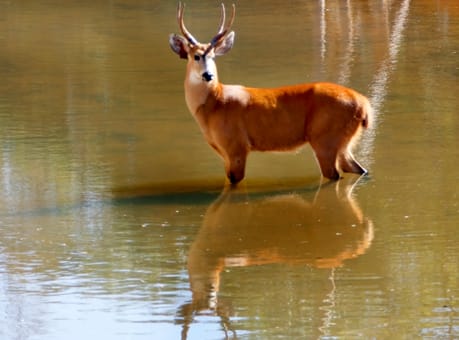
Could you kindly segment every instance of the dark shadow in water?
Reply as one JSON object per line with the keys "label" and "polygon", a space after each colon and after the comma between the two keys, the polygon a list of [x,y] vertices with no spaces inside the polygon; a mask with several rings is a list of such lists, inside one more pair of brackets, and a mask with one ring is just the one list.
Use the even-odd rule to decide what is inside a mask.
{"label": "dark shadow in water", "polygon": [[[180,203],[187,204],[191,203],[196,204],[209,204],[215,200],[215,198],[221,194],[222,189],[230,185],[222,179],[212,179],[189,181],[190,180],[167,182],[159,182],[137,186],[129,186],[113,188],[110,194],[111,202],[115,204],[132,203],[136,203],[140,204],[144,203],[175,204]],[[250,196],[255,197],[283,193],[300,190],[305,191],[316,190],[318,183],[320,183],[320,179],[316,177],[292,178],[278,180],[253,179],[239,183],[238,186],[233,188],[232,192],[250,191]]]}
{"label": "dark shadow in water", "polygon": [[230,321],[231,312],[230,303],[218,299],[221,273],[225,267],[247,266],[269,264],[285,264],[304,265],[320,268],[336,268],[342,266],[344,261],[364,254],[371,245],[373,238],[373,224],[363,213],[352,195],[352,191],[358,180],[355,176],[336,182],[328,182],[315,188],[315,194],[310,189],[302,190],[286,191],[249,195],[242,190],[226,187],[218,198],[209,206],[203,219],[202,225],[189,251],[188,258],[188,268],[192,301],[181,306],[177,313],[176,323],[183,325],[182,339],[186,339],[195,315],[216,315],[220,317],[223,329],[227,339],[230,331],[236,337]]}
{"label": "dark shadow in water", "polygon": [[113,200],[123,200],[148,198],[157,197],[177,196],[195,193],[219,193],[224,183],[221,179],[213,178],[211,179],[190,181],[190,180],[158,182],[136,186],[126,186],[113,188],[111,193]]}
{"label": "dark shadow in water", "polygon": [[[213,202],[220,195],[222,188],[229,184],[220,178],[207,179],[190,181],[191,180],[159,182],[134,186],[113,187],[110,191],[93,193],[88,199],[85,194],[82,194],[82,199],[76,202],[51,206],[39,207],[12,213],[0,214],[0,217],[11,216],[31,216],[52,215],[56,216],[68,214],[69,211],[85,208],[100,209],[106,206],[143,205],[159,204],[164,205],[187,204],[206,206]],[[316,177],[306,178],[291,178],[279,180],[270,180],[256,179],[240,183],[238,187],[251,191],[251,196],[257,197],[274,193],[289,192],[293,190],[298,191],[298,187],[310,191],[311,187],[315,187],[320,180]]]}

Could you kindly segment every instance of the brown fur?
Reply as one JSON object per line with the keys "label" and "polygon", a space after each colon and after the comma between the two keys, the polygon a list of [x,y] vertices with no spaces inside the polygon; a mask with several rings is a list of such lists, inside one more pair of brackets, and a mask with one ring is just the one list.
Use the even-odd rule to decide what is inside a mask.
{"label": "brown fur", "polygon": [[366,98],[352,90],[335,84],[323,83],[312,83],[272,89],[245,88],[250,95],[247,105],[243,105],[237,100],[225,100],[221,94],[223,85],[219,84],[208,95],[204,104],[198,107],[195,115],[209,144],[217,151],[224,160],[227,176],[233,184],[243,179],[247,155],[251,151],[289,151],[309,142],[314,151],[323,175],[328,178],[336,180],[340,178],[339,170],[361,174],[367,173],[354,159],[350,150],[350,145],[357,136],[361,127],[368,127],[370,107]]}

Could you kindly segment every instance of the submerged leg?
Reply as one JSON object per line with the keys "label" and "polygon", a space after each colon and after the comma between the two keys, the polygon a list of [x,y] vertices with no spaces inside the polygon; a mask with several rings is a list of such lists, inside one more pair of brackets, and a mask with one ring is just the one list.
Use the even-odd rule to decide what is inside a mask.
{"label": "submerged leg", "polygon": [[242,153],[237,155],[229,156],[227,161],[225,163],[226,176],[232,184],[236,184],[240,182],[244,178],[245,174],[245,167],[246,163],[247,153]]}
{"label": "submerged leg", "polygon": [[340,175],[336,166],[337,156],[337,151],[332,149],[333,150],[326,149],[316,145],[316,146],[312,145],[315,155],[320,167],[323,176],[332,180],[340,180]]}
{"label": "submerged leg", "polygon": [[367,173],[367,170],[360,165],[354,158],[351,152],[347,151],[342,153],[341,153],[339,157],[339,165],[343,172],[355,173],[358,174],[362,175]]}

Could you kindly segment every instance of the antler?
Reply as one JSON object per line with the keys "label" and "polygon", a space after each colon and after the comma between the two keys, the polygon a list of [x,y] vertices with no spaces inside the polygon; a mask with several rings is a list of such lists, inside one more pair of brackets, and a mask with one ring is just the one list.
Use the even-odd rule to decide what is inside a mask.
{"label": "antler", "polygon": [[221,5],[221,19],[219,24],[219,28],[217,32],[217,34],[219,34],[223,31],[225,22],[226,21],[225,8],[224,4],[222,2]]}
{"label": "antler", "polygon": [[235,15],[235,6],[236,5],[232,4],[232,14],[228,24],[224,28],[225,18],[226,20],[225,11],[225,7],[223,3],[221,5],[221,18],[219,28],[217,33],[212,39],[209,46],[206,50],[204,54],[207,54],[211,49],[215,47],[220,40],[227,34],[231,27],[234,21]]}
{"label": "antler", "polygon": [[177,17],[178,23],[182,33],[184,36],[189,42],[190,43],[194,45],[198,44],[198,42],[191,34],[186,28],[183,19],[184,9],[185,5],[180,2],[179,1],[177,8]]}

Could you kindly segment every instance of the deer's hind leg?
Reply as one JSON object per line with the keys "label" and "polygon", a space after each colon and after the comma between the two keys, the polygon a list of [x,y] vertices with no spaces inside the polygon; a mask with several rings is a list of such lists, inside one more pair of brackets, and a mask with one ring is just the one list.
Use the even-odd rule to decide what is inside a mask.
{"label": "deer's hind leg", "polygon": [[362,175],[368,173],[368,171],[359,164],[355,159],[350,151],[346,150],[339,154],[338,160],[339,164],[340,167],[343,172],[353,173]]}

